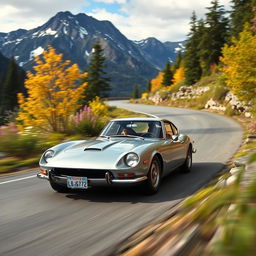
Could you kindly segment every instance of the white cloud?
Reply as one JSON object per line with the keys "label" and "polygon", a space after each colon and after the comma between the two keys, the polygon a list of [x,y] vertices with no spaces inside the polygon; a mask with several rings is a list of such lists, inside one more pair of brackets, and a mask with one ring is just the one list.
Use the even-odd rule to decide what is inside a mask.
{"label": "white cloud", "polygon": [[[91,15],[100,20],[109,20],[124,34],[130,39],[137,40],[152,36],[164,41],[171,41],[184,40],[189,31],[189,22],[193,10],[195,10],[198,17],[203,17],[206,12],[206,7],[210,5],[211,0],[200,1],[192,0],[138,0],[133,0],[131,1],[126,1],[126,3],[122,5],[121,10],[126,15],[114,14],[103,9],[96,9],[92,11]],[[227,7],[229,3],[229,0],[222,0],[219,2]]]}
{"label": "white cloud", "polygon": [[67,0],[1,0],[0,3],[0,32],[8,32],[20,28],[29,29],[34,28],[41,25],[58,12],[68,10],[76,13],[82,10],[82,7],[86,5],[86,0],[77,0],[73,1]]}
{"label": "white cloud", "polygon": [[[207,12],[206,7],[210,6],[211,0],[133,0],[77,0],[73,1],[69,0],[0,0],[1,17],[0,22],[0,32],[8,32],[20,28],[24,28],[29,29],[41,25],[58,12],[67,10],[75,13],[82,12],[83,8],[88,3],[88,10],[91,2],[99,2],[107,4],[111,4],[116,3],[120,4],[120,12],[117,13],[108,8],[109,11],[97,8],[86,14],[96,17],[98,20],[109,20],[127,37],[132,40],[138,40],[150,37],[155,37],[163,41],[173,41],[184,40],[189,31],[189,22],[193,10],[195,10],[198,17],[202,17]],[[220,0],[219,2],[227,7],[229,4],[230,0]]]}

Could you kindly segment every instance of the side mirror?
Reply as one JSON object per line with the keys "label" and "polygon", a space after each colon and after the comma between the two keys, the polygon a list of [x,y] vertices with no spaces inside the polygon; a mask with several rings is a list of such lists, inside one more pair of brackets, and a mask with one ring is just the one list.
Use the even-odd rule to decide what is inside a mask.
{"label": "side mirror", "polygon": [[187,136],[183,134],[181,134],[178,136],[178,140],[182,143],[184,143],[186,139]]}
{"label": "side mirror", "polygon": [[173,141],[178,141],[179,140],[179,136],[177,135],[172,135],[171,138]]}

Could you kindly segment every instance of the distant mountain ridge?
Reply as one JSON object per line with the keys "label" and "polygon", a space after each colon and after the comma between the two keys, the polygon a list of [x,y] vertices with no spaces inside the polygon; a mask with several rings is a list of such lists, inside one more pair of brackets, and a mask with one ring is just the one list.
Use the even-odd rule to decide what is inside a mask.
{"label": "distant mountain ridge", "polygon": [[138,41],[132,41],[128,39],[109,21],[101,21],[82,13],[75,15],[67,11],[58,13],[41,26],[30,30],[19,29],[8,33],[0,33],[0,51],[7,57],[14,57],[18,64],[26,70],[31,70],[34,64],[33,58],[41,53],[50,45],[54,47],[58,53],[63,53],[65,59],[70,59],[73,63],[77,63],[82,70],[86,68],[88,64],[94,43],[98,41],[104,49],[104,53],[107,59],[107,71],[111,78],[111,83],[112,89],[111,96],[125,96],[130,95],[134,85],[146,86],[148,80],[155,76],[160,68],[161,70],[168,59],[174,60],[176,54],[175,49],[179,47],[184,42],[169,42],[163,43],[154,38]]}
{"label": "distant mountain ridge", "polygon": [[167,42],[163,43],[155,38],[153,37],[149,37],[149,38],[142,40],[138,41],[134,41],[134,42],[139,48],[141,50],[144,57],[151,65],[158,69],[162,69],[168,60],[172,63],[174,61],[178,51],[182,51],[183,53],[185,46],[184,48],[185,43],[184,41],[180,42]]}

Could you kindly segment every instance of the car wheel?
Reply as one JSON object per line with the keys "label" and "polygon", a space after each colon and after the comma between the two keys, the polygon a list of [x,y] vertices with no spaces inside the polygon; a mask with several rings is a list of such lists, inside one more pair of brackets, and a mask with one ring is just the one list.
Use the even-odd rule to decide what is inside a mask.
{"label": "car wheel", "polygon": [[53,190],[55,190],[57,192],[61,193],[65,193],[69,191],[70,190],[66,187],[68,186],[58,184],[52,180],[51,176],[50,175],[49,180],[50,184]]}
{"label": "car wheel", "polygon": [[192,151],[190,146],[187,153],[186,159],[184,163],[181,167],[181,171],[184,173],[189,173],[191,171],[192,167]]}
{"label": "car wheel", "polygon": [[151,163],[149,171],[147,176],[148,178],[145,183],[144,186],[144,190],[146,194],[154,194],[158,191],[161,180],[161,164],[158,158],[156,157],[154,157]]}

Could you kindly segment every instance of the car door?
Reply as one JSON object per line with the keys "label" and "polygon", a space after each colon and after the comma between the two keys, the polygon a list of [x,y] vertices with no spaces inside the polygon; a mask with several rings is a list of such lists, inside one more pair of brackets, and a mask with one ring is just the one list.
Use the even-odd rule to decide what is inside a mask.
{"label": "car door", "polygon": [[174,142],[176,145],[175,151],[176,155],[176,159],[177,165],[180,165],[184,163],[186,156],[186,144],[184,144],[184,142],[180,140],[180,135],[176,126],[172,123],[170,123],[173,133],[174,137],[173,135]]}
{"label": "car door", "polygon": [[[173,136],[175,132],[172,127],[171,122],[167,121],[164,121],[165,140],[163,143],[162,151],[162,155],[164,159],[166,166],[165,170],[167,173],[173,170],[179,165],[180,151],[181,145],[178,139],[173,139],[174,138]],[[178,134],[177,137],[178,138]]]}

